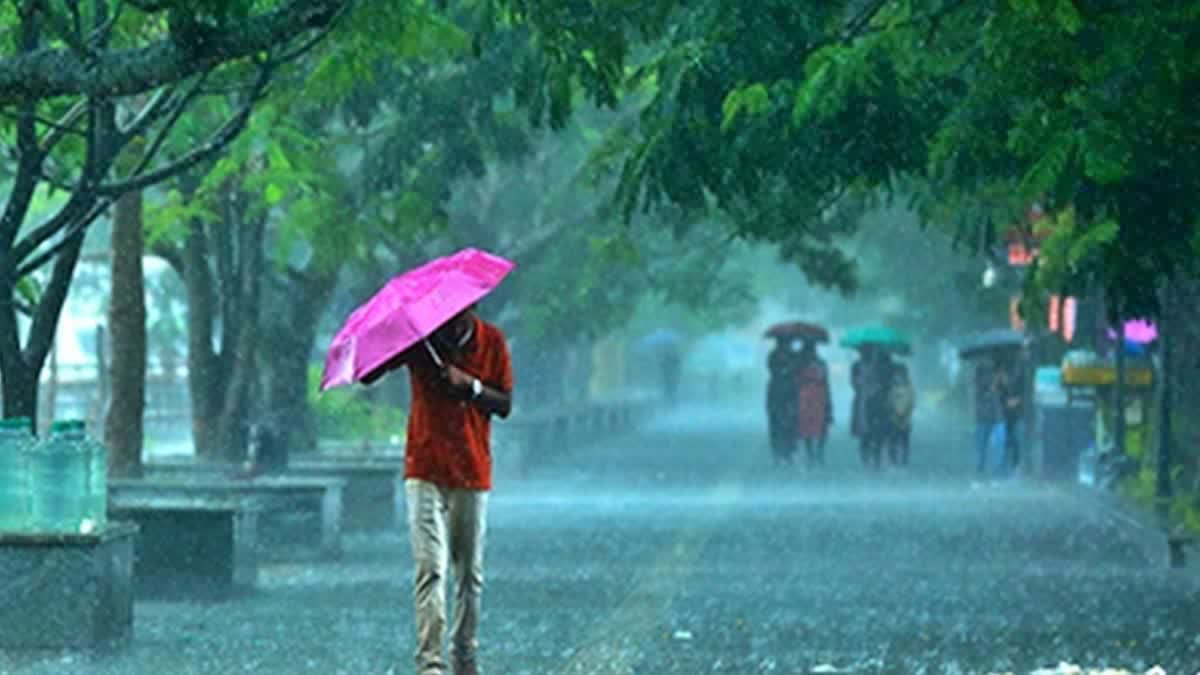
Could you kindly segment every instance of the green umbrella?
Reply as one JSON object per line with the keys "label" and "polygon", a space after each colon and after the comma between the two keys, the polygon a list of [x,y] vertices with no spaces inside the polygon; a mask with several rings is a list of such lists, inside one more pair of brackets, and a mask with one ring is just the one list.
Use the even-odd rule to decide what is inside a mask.
{"label": "green umbrella", "polygon": [[843,336],[840,343],[842,347],[859,348],[869,345],[879,347],[898,354],[908,354],[911,349],[911,341],[908,336],[897,330],[883,326],[868,326],[847,331]]}

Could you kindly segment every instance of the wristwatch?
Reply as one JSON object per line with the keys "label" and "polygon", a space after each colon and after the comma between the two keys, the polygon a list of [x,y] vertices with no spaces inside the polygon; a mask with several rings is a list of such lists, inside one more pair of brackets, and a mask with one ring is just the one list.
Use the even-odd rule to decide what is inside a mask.
{"label": "wristwatch", "polygon": [[471,385],[471,389],[473,398],[478,398],[482,395],[483,391],[483,385],[481,381],[477,378],[473,378]]}

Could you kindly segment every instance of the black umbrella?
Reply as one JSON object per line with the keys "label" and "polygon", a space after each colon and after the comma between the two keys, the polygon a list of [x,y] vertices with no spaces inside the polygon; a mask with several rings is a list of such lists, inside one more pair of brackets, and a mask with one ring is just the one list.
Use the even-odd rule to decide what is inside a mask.
{"label": "black umbrella", "polygon": [[960,358],[967,359],[975,358],[999,351],[1021,348],[1027,342],[1027,336],[1021,332],[1009,329],[993,329],[976,334],[967,339],[960,347],[959,352]]}

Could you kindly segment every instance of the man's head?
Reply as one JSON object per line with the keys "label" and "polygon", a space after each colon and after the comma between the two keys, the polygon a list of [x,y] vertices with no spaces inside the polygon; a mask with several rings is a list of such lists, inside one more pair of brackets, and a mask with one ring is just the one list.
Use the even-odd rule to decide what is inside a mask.
{"label": "man's head", "polygon": [[435,333],[435,338],[440,342],[446,345],[455,345],[470,331],[474,321],[475,304],[472,304],[445,323]]}

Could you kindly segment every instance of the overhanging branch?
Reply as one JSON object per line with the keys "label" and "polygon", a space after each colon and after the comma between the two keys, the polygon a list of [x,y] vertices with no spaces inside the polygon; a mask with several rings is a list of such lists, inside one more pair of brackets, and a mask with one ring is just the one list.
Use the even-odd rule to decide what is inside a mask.
{"label": "overhanging branch", "polygon": [[330,24],[354,0],[294,0],[279,9],[254,16],[238,23],[217,28],[199,28],[204,34],[185,41],[178,35],[169,35],[143,48],[107,52],[97,56],[90,63],[69,49],[41,49],[0,60],[0,105],[65,96],[121,97],[141,93],[182,80],[220,65],[276,48],[311,30],[321,30]]}
{"label": "overhanging branch", "polygon": [[[202,145],[178,159],[153,171],[138,173],[125,180],[102,185],[97,188],[97,194],[114,198],[126,192],[143,189],[164,181],[220,154],[242,131],[249,119],[255,104],[262,95],[270,78],[273,68],[265,64],[261,69],[253,94],[236,114],[232,117]],[[142,170],[153,158],[165,138],[165,134],[161,134],[139,163],[138,171]]]}

